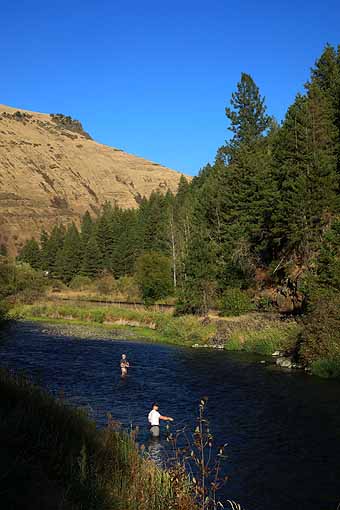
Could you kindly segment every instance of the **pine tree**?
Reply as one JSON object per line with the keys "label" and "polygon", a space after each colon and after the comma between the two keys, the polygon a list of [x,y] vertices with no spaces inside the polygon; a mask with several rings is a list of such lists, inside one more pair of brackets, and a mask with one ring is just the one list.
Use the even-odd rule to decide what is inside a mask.
{"label": "pine tree", "polygon": [[134,210],[119,210],[116,214],[114,226],[114,233],[115,241],[112,259],[112,267],[114,275],[118,278],[122,276],[133,274],[135,267],[135,263],[138,257],[139,253],[138,224],[138,212]]}
{"label": "pine tree", "polygon": [[309,97],[298,95],[293,105],[289,108],[286,118],[278,136],[274,152],[274,162],[276,169],[276,178],[280,196],[276,206],[273,234],[280,249],[308,259],[316,249],[320,240],[320,236],[329,216],[336,208],[336,196],[337,178],[336,173],[335,132],[329,101],[318,87],[310,87]]}
{"label": "pine tree", "polygon": [[235,284],[238,278],[242,286],[249,281],[260,258],[264,261],[269,259],[271,215],[275,190],[275,184],[271,167],[271,151],[272,137],[268,135],[274,128],[273,120],[267,115],[264,100],[261,96],[258,88],[251,77],[243,73],[231,100],[232,108],[226,108],[226,114],[230,122],[230,129],[234,135],[224,148],[219,149],[215,164],[215,183],[213,187],[215,195],[215,216],[218,216],[218,244],[222,243],[219,252],[223,255],[219,272],[220,286]]}
{"label": "pine tree", "polygon": [[232,160],[234,151],[237,151],[241,145],[249,146],[263,137],[264,134],[271,124],[271,119],[266,113],[265,99],[261,97],[259,90],[251,76],[242,72],[240,81],[237,85],[237,90],[232,94],[231,101],[231,108],[226,107],[225,111],[230,123],[229,130],[233,133],[233,137],[226,147],[226,151],[230,156]]}
{"label": "pine tree", "polygon": [[174,224],[174,233],[176,248],[176,262],[177,268],[176,267],[177,276],[176,274],[177,285],[181,286],[185,278],[185,259],[188,253],[188,248],[191,237],[192,228],[191,223],[193,199],[193,195],[191,187],[185,177],[181,176],[178,187],[178,191],[174,198],[174,203],[172,209],[172,217]]}
{"label": "pine tree", "polygon": [[80,268],[82,253],[82,249],[80,236],[76,226],[73,222],[68,228],[64,240],[62,249],[58,253],[55,266],[55,272],[58,277],[68,284],[79,272]]}
{"label": "pine tree", "polygon": [[115,277],[119,278],[125,274],[129,261],[124,258],[129,256],[128,255],[130,236],[131,236],[130,225],[128,219],[128,213],[117,207],[115,207],[112,212],[111,224],[112,244],[112,249],[110,266]]}
{"label": "pine tree", "polygon": [[112,256],[114,248],[113,218],[113,210],[112,205],[108,202],[106,202],[103,207],[103,209],[98,219],[97,219],[95,228],[97,245],[102,255],[102,260],[103,268],[112,271]]}
{"label": "pine tree", "polygon": [[32,239],[27,241],[20,252],[18,259],[29,264],[32,268],[37,269],[41,269],[41,260],[39,244],[37,242],[33,237]]}
{"label": "pine tree", "polygon": [[48,270],[48,266],[47,255],[47,248],[48,244],[49,236],[45,229],[42,229],[41,233],[40,234],[40,248],[41,268],[44,270]]}
{"label": "pine tree", "polygon": [[216,292],[216,260],[217,262],[216,244],[210,239],[209,232],[203,225],[200,226],[196,225],[193,230],[188,249],[187,255],[184,261],[185,267],[185,279],[182,283],[177,305],[177,311],[180,313],[193,313],[206,314],[208,310],[214,303],[214,299]]}
{"label": "pine tree", "polygon": [[142,201],[139,210],[139,228],[141,235],[141,248],[143,252],[149,251],[157,251],[167,255],[170,253],[170,249],[168,235],[168,223],[167,218],[168,214],[167,207],[168,205],[165,197],[158,192],[152,192],[149,198]]}
{"label": "pine tree", "polygon": [[334,120],[339,118],[340,114],[339,110],[340,104],[340,45],[338,51],[332,46],[327,44],[322,54],[315,64],[314,68],[312,68],[310,81],[306,85],[308,93],[312,87],[317,87],[328,96],[331,102],[331,106],[334,116]]}
{"label": "pine tree", "polygon": [[340,45],[337,50],[330,45],[326,45],[325,49],[320,57],[316,62],[314,68],[312,68],[310,81],[306,85],[308,95],[315,94],[315,90],[318,89],[328,101],[329,107],[329,115],[334,127],[336,131],[334,138],[336,157],[337,155],[338,191],[340,190]]}
{"label": "pine tree", "polygon": [[86,249],[85,248],[92,234],[94,226],[94,223],[89,212],[87,210],[82,218],[80,228],[80,234],[82,249]]}
{"label": "pine tree", "polygon": [[340,219],[334,219],[332,223],[326,231],[323,236],[319,255],[317,259],[317,266],[318,282],[323,285],[340,291]]}
{"label": "pine tree", "polygon": [[83,255],[82,264],[80,270],[80,275],[85,276],[92,278],[96,277],[99,274],[103,267],[103,259],[102,254],[99,248],[95,231],[94,231],[91,236],[85,248],[85,251]]}
{"label": "pine tree", "polygon": [[42,253],[44,269],[46,269],[52,276],[56,276],[57,271],[56,268],[57,257],[60,251],[62,250],[65,237],[65,227],[62,225],[58,225],[53,228],[49,238],[46,242],[43,248],[43,253]]}

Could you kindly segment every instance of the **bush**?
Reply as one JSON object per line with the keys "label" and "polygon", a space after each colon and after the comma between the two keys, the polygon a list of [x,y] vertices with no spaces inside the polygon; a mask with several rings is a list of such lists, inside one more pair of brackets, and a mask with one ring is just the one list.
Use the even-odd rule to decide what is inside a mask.
{"label": "bush", "polygon": [[259,311],[264,312],[268,312],[273,311],[274,307],[273,302],[271,298],[267,296],[260,296],[256,301],[256,309]]}
{"label": "bush", "polygon": [[156,320],[157,329],[161,334],[164,337],[172,342],[181,344],[206,343],[210,337],[214,335],[216,327],[214,323],[205,326],[197,317],[191,316],[173,317],[169,314],[159,314]]}
{"label": "bush", "polygon": [[136,280],[141,291],[143,300],[147,304],[151,304],[158,300],[166,297],[172,293],[173,289],[171,263],[169,258],[157,252],[149,252],[141,256],[138,260],[136,266]]}
{"label": "bush", "polygon": [[303,328],[300,339],[299,356],[304,363],[311,363],[320,359],[331,359],[340,357],[340,296],[338,292],[323,288],[315,288],[311,296],[306,313],[302,320]]}
{"label": "bush", "polygon": [[20,292],[15,296],[15,302],[20,303],[32,304],[37,301],[41,298],[43,294],[41,290],[37,289],[26,288]]}
{"label": "bush", "polygon": [[204,315],[208,312],[205,308],[200,295],[196,290],[190,291],[186,289],[178,292],[175,307],[175,316],[190,315]]}
{"label": "bush", "polygon": [[139,288],[137,283],[134,277],[128,276],[123,276],[116,281],[116,285],[117,291],[120,295],[128,301],[133,301],[137,302],[141,300],[141,296]]}
{"label": "bush", "polygon": [[322,358],[317,360],[313,362],[311,366],[312,374],[320,377],[327,378],[340,378],[340,356],[336,358]]}
{"label": "bush", "polygon": [[249,312],[254,310],[255,306],[248,294],[244,291],[242,291],[238,288],[229,288],[225,290],[220,301],[220,308],[222,316],[238,316]]}
{"label": "bush", "polygon": [[51,289],[52,292],[56,292],[57,293],[67,289],[68,288],[66,284],[62,281],[58,279],[53,279],[53,281],[50,281]]}
{"label": "bush", "polygon": [[95,280],[95,284],[96,290],[99,294],[106,295],[108,295],[112,293],[116,290],[116,282],[114,277],[110,274],[105,274],[105,275]]}
{"label": "bush", "polygon": [[106,314],[106,310],[102,309],[93,309],[95,310],[91,310],[89,314],[89,319],[94,322],[102,324],[105,320]]}
{"label": "bush", "polygon": [[217,290],[214,282],[207,280],[201,282],[197,285],[190,281],[186,281],[184,287],[177,294],[175,314],[177,316],[189,314],[190,315],[206,315],[209,311],[210,308],[215,308],[217,304],[216,299]]}
{"label": "bush", "polygon": [[7,303],[4,301],[0,301],[0,323],[6,320],[7,320],[8,317],[9,307],[8,303]]}
{"label": "bush", "polygon": [[71,281],[69,285],[69,287],[73,290],[78,290],[83,291],[81,290],[86,290],[91,286],[92,282],[92,281],[89,277],[85,276],[77,275]]}
{"label": "bush", "polygon": [[2,262],[4,263],[0,263],[0,299],[9,296],[17,296],[25,291],[27,294],[31,294],[36,296],[41,295],[47,286],[48,281],[44,276],[42,272],[32,269],[30,265],[25,263],[14,264],[7,261]]}
{"label": "bush", "polygon": [[225,345],[225,349],[230,350],[242,350],[248,352],[252,352],[264,355],[270,355],[277,350],[293,351],[299,332],[299,328],[296,323],[292,322],[293,323],[276,323],[271,326],[269,325],[258,331],[250,329],[248,330],[244,329],[236,330],[231,333],[230,338]]}

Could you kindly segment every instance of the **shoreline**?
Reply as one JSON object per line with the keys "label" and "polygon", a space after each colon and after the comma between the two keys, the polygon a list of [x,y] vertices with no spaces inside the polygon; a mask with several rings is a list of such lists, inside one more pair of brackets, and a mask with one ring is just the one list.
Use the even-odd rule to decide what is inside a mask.
{"label": "shoreline", "polygon": [[96,328],[115,333],[117,338],[124,340],[140,341],[194,348],[211,348],[230,351],[245,352],[273,357],[275,363],[283,369],[301,369],[323,378],[339,379],[338,371],[326,370],[331,361],[321,357],[311,364],[301,363],[298,350],[301,325],[294,318],[281,316],[277,314],[262,314],[258,312],[254,312],[243,315],[230,317],[201,317],[190,315],[176,316],[166,313],[147,310],[135,310],[119,307],[106,306],[96,307],[81,307],[75,304],[57,305],[46,302],[37,302],[33,304],[17,304],[11,310],[10,318],[20,320],[27,320],[31,322],[68,325]]}
{"label": "shoreline", "polygon": [[[110,332],[116,336],[113,339],[138,342],[157,343],[163,343],[169,345],[174,345],[174,343],[161,337],[161,335],[156,334],[147,328],[113,325],[96,323],[96,322],[83,321],[75,319],[40,317],[28,316],[24,318],[14,319],[12,321],[21,322],[27,322],[50,325],[54,325],[89,328]],[[86,340],[86,336],[82,339]],[[102,338],[102,340],[106,340],[106,338]]]}
{"label": "shoreline", "polygon": [[299,328],[294,320],[284,321],[277,315],[270,316],[254,313],[236,317],[211,317],[185,316],[175,317],[167,313],[111,307],[89,307],[83,308],[76,305],[52,305],[48,303],[37,303],[29,305],[18,305],[13,308],[11,314],[13,319],[22,319],[34,322],[81,326],[99,328],[104,331],[112,332],[120,338],[126,336],[130,339],[169,345],[180,345],[188,347],[205,348],[251,352],[262,355],[272,355],[275,351],[290,352]]}
{"label": "shoreline", "polygon": [[210,337],[214,335],[216,328],[214,324],[204,325],[200,319],[192,316],[174,317],[167,313],[148,311],[139,311],[128,309],[111,307],[89,308],[83,308],[72,305],[54,306],[44,303],[36,303],[31,305],[15,305],[11,311],[11,318],[15,320],[28,320],[34,322],[48,323],[71,324],[89,327],[98,327],[103,330],[125,332],[134,340],[143,339],[144,341],[172,345],[181,345],[189,347],[198,342],[207,343]]}

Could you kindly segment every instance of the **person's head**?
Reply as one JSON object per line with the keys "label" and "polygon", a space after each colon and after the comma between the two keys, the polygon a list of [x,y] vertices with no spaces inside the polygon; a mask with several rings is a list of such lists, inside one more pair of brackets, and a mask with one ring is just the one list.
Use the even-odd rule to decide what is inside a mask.
{"label": "person's head", "polygon": [[153,403],[152,405],[152,409],[158,411],[159,405],[158,407],[158,403]]}
{"label": "person's head", "polygon": [[126,359],[126,354],[122,354],[122,359]]}

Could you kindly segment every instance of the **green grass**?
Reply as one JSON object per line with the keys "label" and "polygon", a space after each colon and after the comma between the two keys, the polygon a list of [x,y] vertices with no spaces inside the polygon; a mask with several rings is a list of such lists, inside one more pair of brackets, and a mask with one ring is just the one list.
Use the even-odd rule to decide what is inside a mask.
{"label": "green grass", "polygon": [[6,371],[0,371],[0,489],[3,508],[34,510],[41,507],[45,510],[69,509],[104,510],[162,510],[166,508],[177,510],[186,510],[196,508],[189,493],[189,487],[186,479],[173,484],[171,475],[141,456],[133,437],[110,426],[104,430],[97,430],[94,422],[88,419],[83,412],[66,406],[62,401],[54,399],[49,395],[23,378],[10,376]]}
{"label": "green grass", "polygon": [[331,378],[340,379],[340,357],[336,357],[334,358],[321,358],[311,363],[311,374],[324,378]]}
{"label": "green grass", "polygon": [[256,353],[264,355],[271,355],[275,350],[289,349],[293,347],[299,330],[299,328],[295,323],[289,324],[282,323],[282,325],[268,326],[259,331],[245,330],[236,330],[231,333],[229,341],[225,345],[225,349],[230,350],[236,350]]}
{"label": "green grass", "polygon": [[203,325],[199,318],[193,316],[175,317],[168,313],[128,309],[114,306],[84,307],[66,304],[59,305],[53,304],[35,304],[31,305],[18,305],[11,310],[12,317],[30,320],[37,320],[71,322],[77,324],[90,324],[116,330],[127,330],[136,338],[173,344],[190,346],[194,343],[206,343],[215,332],[216,327],[214,323]]}

